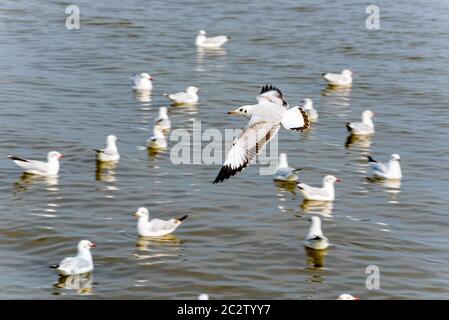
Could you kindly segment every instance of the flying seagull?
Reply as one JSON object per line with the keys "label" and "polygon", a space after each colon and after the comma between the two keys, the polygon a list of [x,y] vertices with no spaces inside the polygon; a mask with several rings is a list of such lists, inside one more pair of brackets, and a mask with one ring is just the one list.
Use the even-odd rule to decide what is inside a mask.
{"label": "flying seagull", "polygon": [[271,84],[263,86],[259,96],[256,97],[258,104],[252,106],[251,111],[252,115],[248,123],[239,136],[234,140],[231,148],[221,169],[213,183],[222,182],[227,179],[246,168],[251,161],[260,153],[277,133],[282,125],[285,129],[304,132],[310,129],[310,123],[306,111],[299,107],[288,109],[288,104],[280,90]]}

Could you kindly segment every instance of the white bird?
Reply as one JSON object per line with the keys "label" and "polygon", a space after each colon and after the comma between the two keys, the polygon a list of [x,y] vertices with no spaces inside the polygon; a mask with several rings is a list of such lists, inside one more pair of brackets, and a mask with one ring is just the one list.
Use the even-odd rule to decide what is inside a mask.
{"label": "white bird", "polygon": [[81,274],[85,273],[90,272],[94,269],[93,259],[91,254],[90,249],[96,247],[96,245],[88,240],[82,240],[77,244],[78,252],[77,256],[64,258],[60,263],[56,265],[52,265],[51,268],[55,268],[59,273],[66,276],[70,275]]}
{"label": "white bird", "polygon": [[273,179],[275,180],[282,181],[294,181],[298,180],[298,176],[294,173],[300,170],[301,169],[296,169],[289,167],[287,160],[287,154],[282,152],[279,156],[279,162],[275,172],[273,175]]}
{"label": "white bird", "polygon": [[206,35],[206,31],[202,30],[200,30],[196,38],[196,46],[204,48],[219,48],[229,41],[230,37],[221,35],[223,36],[207,37]]}
{"label": "white bird", "polygon": [[316,109],[314,109],[312,99],[308,98],[306,98],[302,101],[303,105],[302,106],[307,113],[310,121],[312,122],[316,122],[318,119],[318,113]]}
{"label": "white bird", "polygon": [[338,296],[337,300],[360,300],[360,299],[349,294],[343,293]]}
{"label": "white bird", "polygon": [[251,161],[260,153],[277,133],[282,125],[285,129],[303,132],[309,130],[310,124],[306,112],[301,108],[295,108],[287,109],[288,105],[284,98],[282,93],[277,87],[265,85],[262,89],[260,94],[257,98],[258,104],[252,106],[252,115],[248,123],[239,136],[233,142],[232,146],[220,171],[213,183],[221,182],[227,179],[246,168]]}
{"label": "white bird", "polygon": [[197,103],[199,99],[198,94],[199,88],[198,88],[194,86],[188,86],[185,92],[180,92],[172,94],[163,94],[169,99],[170,99],[173,105],[193,104]]}
{"label": "white bird", "polygon": [[153,89],[152,80],[155,80],[154,79],[150,74],[146,73],[141,73],[139,74],[133,74],[131,78],[131,83],[133,90],[138,91],[150,91]]}
{"label": "white bird", "polygon": [[65,158],[63,155],[56,151],[50,151],[47,156],[47,162],[38,161],[34,160],[30,160],[19,157],[12,155],[7,157],[12,160],[27,173],[31,174],[47,176],[55,176],[58,174],[60,167],[59,159]]}
{"label": "white bird", "polygon": [[146,237],[158,237],[167,235],[175,231],[189,215],[185,215],[178,219],[163,220],[159,219],[155,219],[149,220],[149,212],[147,208],[141,207],[137,211],[134,216],[138,217],[137,229],[139,236]]}
{"label": "white bird", "polygon": [[171,122],[169,118],[168,117],[168,112],[166,107],[160,107],[159,110],[159,114],[157,119],[156,117],[155,123],[160,126],[163,131],[169,131],[171,128]]}
{"label": "white bird", "polygon": [[334,184],[336,182],[340,182],[341,180],[332,175],[328,175],[323,178],[323,186],[320,188],[310,186],[304,183],[298,183],[297,186],[302,194],[306,200],[323,201],[334,201],[335,197]]}
{"label": "white bird", "polygon": [[402,173],[400,163],[400,156],[397,154],[391,154],[389,162],[386,165],[381,162],[375,160],[369,155],[368,158],[369,164],[373,172],[373,175],[381,178],[390,179],[402,179]]}
{"label": "white bird", "polygon": [[209,296],[206,294],[201,294],[198,296],[198,300],[209,300]]}
{"label": "white bird", "polygon": [[163,133],[161,126],[157,125],[156,124],[153,128],[153,136],[150,137],[147,141],[147,147],[151,149],[157,149],[161,150],[167,148],[167,141]]}
{"label": "white bird", "polygon": [[116,143],[118,139],[115,135],[108,135],[106,139],[106,147],[103,149],[93,149],[96,153],[96,157],[98,161],[102,161],[106,162],[111,161],[117,161],[121,158],[120,157]]}
{"label": "white bird", "polygon": [[377,114],[369,110],[365,110],[362,114],[361,118],[361,122],[357,122],[347,123],[346,126],[348,130],[351,134],[358,135],[369,135],[374,133],[375,131],[374,124],[372,120],[372,118]]}
{"label": "white bird", "polygon": [[352,84],[352,76],[353,72],[350,70],[346,69],[341,72],[341,74],[329,73],[324,73],[322,74],[324,79],[331,85],[338,86],[347,86]]}
{"label": "white bird", "polygon": [[319,250],[323,250],[329,247],[329,242],[327,238],[323,235],[321,228],[321,220],[319,217],[313,216],[308,220],[312,223],[311,224],[309,231],[304,241],[304,246],[310,249]]}

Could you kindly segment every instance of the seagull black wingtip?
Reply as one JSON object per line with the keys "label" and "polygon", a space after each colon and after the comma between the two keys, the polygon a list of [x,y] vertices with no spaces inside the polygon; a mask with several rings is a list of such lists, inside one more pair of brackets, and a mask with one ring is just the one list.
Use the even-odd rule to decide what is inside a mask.
{"label": "seagull black wingtip", "polygon": [[55,265],[50,265],[49,268],[55,269],[59,268],[59,264],[53,264]]}
{"label": "seagull black wingtip", "polygon": [[183,217],[177,219],[177,220],[182,222],[184,220],[188,217],[188,215],[184,215]]}

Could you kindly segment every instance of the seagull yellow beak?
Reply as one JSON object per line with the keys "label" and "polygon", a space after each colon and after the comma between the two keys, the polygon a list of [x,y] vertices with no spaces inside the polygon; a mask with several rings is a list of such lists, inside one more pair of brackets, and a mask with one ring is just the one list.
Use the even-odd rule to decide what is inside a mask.
{"label": "seagull yellow beak", "polygon": [[138,215],[136,211],[133,215],[134,217],[138,217]]}
{"label": "seagull yellow beak", "polygon": [[238,115],[239,113],[237,111],[233,110],[231,111],[230,112],[229,110],[228,115]]}

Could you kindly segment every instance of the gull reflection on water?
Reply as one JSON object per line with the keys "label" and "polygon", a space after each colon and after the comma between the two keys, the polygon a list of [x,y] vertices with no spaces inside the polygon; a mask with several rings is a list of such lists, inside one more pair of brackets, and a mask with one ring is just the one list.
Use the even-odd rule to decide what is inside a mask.
{"label": "gull reflection on water", "polygon": [[300,206],[304,213],[315,214],[317,214],[322,215],[326,217],[330,217],[332,215],[333,207],[333,202],[329,201],[320,201],[306,200],[304,199]]}
{"label": "gull reflection on water", "polygon": [[370,135],[361,136],[357,135],[350,134],[347,138],[345,143],[345,147],[348,149],[352,149],[353,148],[361,150],[361,151],[370,152],[370,147],[372,143],[372,136]]}
{"label": "gull reflection on water", "polygon": [[275,184],[278,188],[278,191],[282,192],[283,191],[287,191],[293,194],[296,194],[296,186],[297,182],[295,181],[285,181],[273,180]]}
{"label": "gull reflection on water", "polygon": [[181,249],[179,245],[183,243],[174,235],[170,234],[162,237],[139,237],[136,246],[139,251],[133,255],[138,260],[143,260],[142,264],[147,265],[151,265],[169,262],[174,262],[174,260],[170,260],[170,258],[178,258],[181,254]]}
{"label": "gull reflection on water", "polygon": [[148,103],[150,103],[152,99],[151,96],[151,91],[134,91],[134,95],[136,100],[140,102],[145,103],[144,105],[151,105]]}
{"label": "gull reflection on water", "polygon": [[324,267],[325,257],[327,254],[327,249],[323,250],[316,250],[308,248],[305,247],[305,250],[307,258],[307,262],[308,268],[319,269],[320,269]]}
{"label": "gull reflection on water", "polygon": [[47,186],[46,190],[51,191],[58,191],[57,186],[59,182],[57,175],[53,176],[44,176],[29,174],[27,173],[23,173],[18,181],[14,185],[14,194],[16,195],[26,191],[30,188],[31,185],[36,184],[43,184]]}
{"label": "gull reflection on water", "polygon": [[203,72],[206,71],[206,70],[203,65],[205,58],[210,57],[216,57],[225,56],[226,54],[226,49],[222,48],[207,48],[197,47],[196,63],[196,67],[195,71],[199,72]]}
{"label": "gull reflection on water", "polygon": [[116,182],[117,180],[115,177],[116,172],[115,170],[118,163],[118,161],[110,161],[106,162],[102,161],[97,161],[96,164],[96,170],[95,174],[96,180],[106,182]]}
{"label": "gull reflection on water", "polygon": [[86,274],[74,275],[67,276],[59,275],[58,282],[53,287],[60,289],[72,290],[76,290],[78,294],[84,295],[88,295],[93,294],[93,273],[84,273]]}
{"label": "gull reflection on water", "polygon": [[329,85],[324,89],[323,89],[321,93],[323,97],[328,97],[332,98],[332,104],[339,106],[345,107],[349,107],[350,104],[351,86],[335,86]]}
{"label": "gull reflection on water", "polygon": [[376,177],[367,177],[366,180],[371,183],[377,184],[385,187],[384,191],[388,193],[390,195],[390,199],[389,203],[399,203],[399,195],[401,191],[400,189],[401,187],[401,180],[399,179],[384,179]]}

